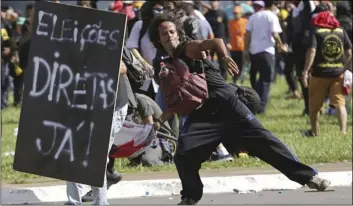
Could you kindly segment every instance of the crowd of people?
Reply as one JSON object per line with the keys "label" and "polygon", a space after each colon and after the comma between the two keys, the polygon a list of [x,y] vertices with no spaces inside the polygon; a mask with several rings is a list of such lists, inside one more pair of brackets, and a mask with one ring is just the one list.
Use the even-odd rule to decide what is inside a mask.
{"label": "crowd of people", "polygon": [[[309,115],[312,128],[301,132],[306,137],[319,136],[318,119],[324,103],[328,103],[331,109],[337,114],[340,131],[345,135],[347,131],[347,116],[346,105],[350,100],[352,60],[352,3],[347,1],[205,1],[126,1],[114,0],[109,6],[108,10],[127,14],[127,24],[124,49],[130,52],[144,71],[151,82],[150,87],[141,89],[129,74],[129,64],[122,59],[118,92],[120,101],[113,118],[114,138],[119,136],[118,132],[128,112],[126,106],[138,109],[143,124],[153,124],[155,130],[161,130],[161,125],[165,122],[178,139],[177,150],[173,156],[183,188],[181,204],[195,204],[201,199],[203,186],[198,173],[202,162],[207,161],[215,150],[220,154],[219,159],[232,160],[232,155],[244,151],[267,162],[294,181],[313,189],[324,190],[330,185],[329,181],[318,177],[316,170],[299,162],[289,149],[269,131],[265,129],[255,114],[265,114],[270,94],[271,87],[275,82],[277,76],[284,75],[288,85],[288,99],[302,99],[304,106],[303,115]],[[8,91],[12,88],[14,96],[14,106],[20,106],[23,87],[23,72],[27,66],[33,5],[29,3],[24,14],[6,5],[2,5],[2,20],[1,109],[8,108]],[[162,63],[175,58],[183,60],[190,70],[196,69],[201,65],[206,76],[209,98],[189,115],[173,114],[169,112],[162,89],[154,86],[160,84],[159,77]],[[258,94],[259,107],[251,108],[239,99],[236,88],[248,77],[253,91]],[[78,183],[68,183],[69,204],[82,204],[82,197]],[[96,204],[107,204],[107,182],[103,188],[95,188],[88,194]],[[121,175],[113,169],[114,159],[110,158],[106,177],[117,182],[121,180]],[[97,8],[97,1],[86,1],[78,0],[77,5],[84,7]],[[231,137],[234,133],[229,130],[237,129],[237,137]],[[123,113],[124,118],[116,118]],[[229,80],[236,86],[230,86]]]}

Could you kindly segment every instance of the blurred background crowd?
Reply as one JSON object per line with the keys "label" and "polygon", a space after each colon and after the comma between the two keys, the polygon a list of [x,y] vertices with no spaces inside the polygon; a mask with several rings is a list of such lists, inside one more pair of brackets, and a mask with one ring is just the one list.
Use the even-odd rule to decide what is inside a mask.
{"label": "blurred background crowd", "polygon": [[[309,115],[308,88],[303,85],[302,77],[305,63],[305,56],[308,46],[305,39],[315,10],[324,8],[338,19],[340,25],[347,33],[351,42],[352,34],[352,3],[348,1],[214,1],[124,1],[120,0],[108,1],[102,1],[98,0],[88,1],[79,0],[75,1],[63,1],[55,0],[54,2],[93,8],[126,14],[128,19],[125,45],[147,69],[155,70],[158,75],[158,65],[155,64],[155,60],[159,55],[150,40],[147,32],[150,20],[167,10],[173,10],[178,11],[189,26],[185,26],[185,33],[190,33],[190,37],[194,39],[203,39],[222,38],[227,46],[230,55],[240,67],[240,74],[236,77],[230,78],[222,68],[218,58],[211,53],[210,57],[221,69],[225,79],[241,85],[245,79],[249,79],[252,87],[258,91],[263,105],[258,112],[265,113],[266,104],[270,94],[270,85],[275,82],[278,76],[284,76],[288,84],[288,95],[284,98],[293,99],[303,99],[304,108],[303,115]],[[30,24],[34,1],[2,1],[1,8],[1,38],[2,42],[1,77],[1,110],[9,106],[8,102],[9,94],[13,94],[13,105],[18,108],[21,104],[23,85],[23,75],[27,65],[30,41]],[[264,9],[273,12],[280,22],[279,35],[286,49],[275,47],[270,51],[260,48],[261,52],[267,52],[275,57],[274,64],[268,74],[259,68],[253,68],[251,65],[262,60],[254,58],[246,59],[246,47],[245,36],[250,27],[247,22],[251,16]],[[251,41],[258,41],[266,30],[268,25],[264,24],[254,29],[251,33]],[[163,110],[163,105],[158,99],[158,92],[148,95],[157,102]],[[260,22],[269,17],[258,15],[255,22]],[[326,112],[335,113],[334,105]],[[261,82],[261,89],[256,88],[257,82]],[[259,41],[259,45],[267,43]],[[260,79],[256,78],[260,71]],[[194,35],[192,30],[197,31]]]}

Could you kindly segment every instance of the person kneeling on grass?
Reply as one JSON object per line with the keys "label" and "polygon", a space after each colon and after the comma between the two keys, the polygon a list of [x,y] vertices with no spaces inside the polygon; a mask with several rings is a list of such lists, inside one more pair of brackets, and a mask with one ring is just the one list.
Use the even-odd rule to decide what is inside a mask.
{"label": "person kneeling on grass", "polygon": [[[184,126],[183,131],[179,137],[177,149],[174,160],[182,184],[181,199],[180,205],[194,205],[202,198],[203,192],[203,185],[199,173],[200,168],[202,163],[206,161],[217,146],[222,142],[229,152],[239,144],[251,154],[270,164],[292,180],[302,185],[307,185],[309,188],[324,191],[330,185],[330,181],[317,176],[318,172],[314,169],[300,162],[286,146],[268,130],[263,127],[261,123],[239,99],[234,88],[225,82],[218,69],[204,57],[202,51],[212,50],[218,53],[225,66],[231,75],[238,74],[237,66],[231,57],[227,56],[227,50],[222,39],[215,38],[211,40],[197,41],[190,41],[186,39],[179,23],[175,20],[174,15],[169,13],[155,19],[151,24],[149,30],[149,34],[151,41],[157,49],[162,50],[168,53],[171,59],[180,59],[185,62],[188,67],[191,71],[199,71],[199,68],[194,68],[195,60],[203,61],[205,66],[204,71],[206,78],[209,96],[200,107],[194,110],[189,114]],[[173,113],[168,110],[160,116],[160,121],[165,122]]]}

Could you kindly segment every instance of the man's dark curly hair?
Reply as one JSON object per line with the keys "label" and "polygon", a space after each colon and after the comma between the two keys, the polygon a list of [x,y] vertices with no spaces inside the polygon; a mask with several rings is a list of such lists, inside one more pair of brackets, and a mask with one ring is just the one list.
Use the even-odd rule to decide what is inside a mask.
{"label": "man's dark curly hair", "polygon": [[174,23],[179,36],[179,41],[182,42],[190,39],[186,37],[183,27],[183,24],[181,23],[180,18],[172,12],[168,12],[152,20],[152,21],[149,28],[149,36],[150,40],[154,46],[157,50],[165,52],[164,48],[160,42],[159,31],[159,26],[163,23],[168,21]]}

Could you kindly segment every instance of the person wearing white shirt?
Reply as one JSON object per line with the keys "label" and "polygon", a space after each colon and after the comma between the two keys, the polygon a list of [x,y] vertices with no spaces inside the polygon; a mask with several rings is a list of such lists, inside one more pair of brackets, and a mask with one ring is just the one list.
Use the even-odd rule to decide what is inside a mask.
{"label": "person wearing white shirt", "polygon": [[[276,43],[280,50],[286,52],[286,48],[278,34],[282,32],[279,20],[274,11],[276,7],[274,1],[254,1],[253,4],[256,12],[249,18],[246,28],[245,49],[244,53],[245,61],[249,61],[249,53],[250,55],[250,60],[251,64],[250,75],[251,86],[256,90],[260,97],[261,101],[261,105],[259,113],[264,113],[270,92],[270,86],[274,70],[275,62],[275,49]],[[259,71],[260,77],[257,81],[256,76]]]}
{"label": "person wearing white shirt", "polygon": [[[155,58],[157,50],[156,49],[151,42],[148,35],[148,27],[151,20],[156,16],[162,14],[164,9],[162,4],[158,2],[147,2],[142,6],[141,11],[141,16],[142,20],[137,21],[134,25],[132,29],[129,37],[126,43],[126,47],[131,50],[136,57],[143,64],[146,69],[153,70],[152,63],[153,65],[153,59]],[[140,38],[140,33],[142,35]]]}

